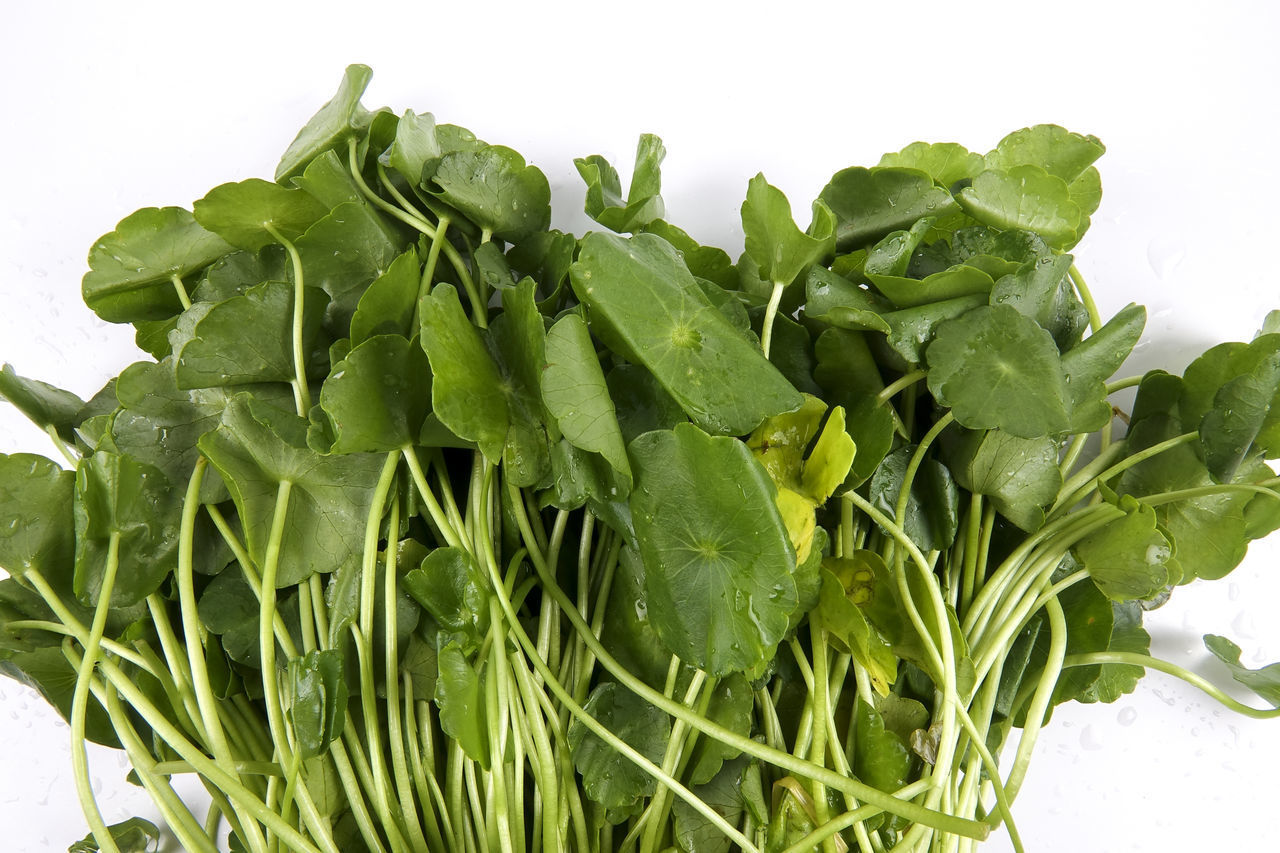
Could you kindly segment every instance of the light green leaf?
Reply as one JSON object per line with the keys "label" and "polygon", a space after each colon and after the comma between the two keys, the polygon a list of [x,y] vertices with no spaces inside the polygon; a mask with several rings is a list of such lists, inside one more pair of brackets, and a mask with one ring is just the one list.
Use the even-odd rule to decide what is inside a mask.
{"label": "light green leaf", "polygon": [[88,259],[90,270],[82,279],[82,295],[87,306],[107,322],[130,322],[169,318],[183,309],[172,277],[182,278],[202,269],[232,250],[231,246],[196,222],[191,213],[179,207],[141,209],[121,220],[113,231],[101,237],[91,248]]}
{"label": "light green leaf", "polygon": [[1017,130],[1003,138],[985,158],[986,169],[1006,171],[1021,165],[1033,165],[1069,184],[1077,179],[1105,152],[1105,148],[1096,137],[1073,133],[1059,126],[1043,124]]}
{"label": "light green leaf", "polygon": [[745,251],[758,266],[760,276],[771,283],[788,285],[806,269],[834,251],[835,216],[823,201],[815,202],[809,233],[802,232],[792,219],[791,206],[782,191],[768,183],[761,172],[749,181],[746,199],[741,207],[741,219],[745,237]]}
{"label": "light green leaf", "polygon": [[903,276],[883,275],[868,272],[867,277],[876,288],[887,297],[899,308],[909,308],[977,294],[987,294],[991,292],[995,284],[991,276],[983,270],[968,264],[960,264],[929,275],[919,280]]}
{"label": "light green leaf", "polygon": [[847,558],[828,557],[823,559],[821,594],[817,611],[823,629],[828,632],[832,643],[837,649],[851,654],[858,664],[866,669],[872,686],[880,695],[886,695],[897,677],[898,660],[887,642],[867,619],[859,605],[869,597],[869,590],[874,581],[873,573],[856,554]]}
{"label": "light green leaf", "polygon": [[774,500],[774,486],[744,444],[734,439],[709,436],[691,425],[678,425],[673,431],[648,433],[632,443],[630,450],[637,481],[630,503],[645,568],[650,620],[665,643],[686,661],[716,676],[750,670],[771,659],[798,601],[794,578],[795,556]]}
{"label": "light green leaf", "polygon": [[949,191],[935,185],[931,175],[913,168],[889,167],[851,167],[837,173],[821,192],[820,197],[836,216],[835,238],[839,251],[847,251],[869,245],[894,231],[908,228],[923,216],[943,216],[956,206]]}
{"label": "light green leaf", "polygon": [[589,310],[592,328],[616,352],[631,353],[653,373],[663,387],[699,425],[712,432],[737,435],[746,434],[768,416],[799,407],[802,398],[752,342],[742,335],[707,299],[670,244],[660,238],[644,234],[629,238],[594,232],[584,239],[579,259],[570,272],[574,289]]}
{"label": "light green leaf", "polygon": [[928,387],[940,404],[951,407],[958,423],[970,429],[1000,428],[1017,437],[1030,438],[1064,432],[1070,425],[1066,404],[1067,390],[1063,370],[1053,338],[1033,321],[1008,306],[982,306],[938,325],[936,336],[926,352],[929,365]]}
{"label": "light green leaf", "polygon": [[372,336],[383,334],[398,334],[410,339],[419,331],[413,328],[414,308],[418,299],[422,273],[416,248],[411,247],[389,264],[386,271],[373,281],[360,297],[350,323],[350,340],[354,347]]}
{"label": "light green leaf", "polygon": [[432,113],[415,114],[412,110],[406,110],[397,125],[395,139],[388,153],[387,161],[414,189],[421,184],[426,164],[441,157],[443,153],[436,135],[436,123]]}
{"label": "light green leaf", "polygon": [[913,254],[932,228],[934,221],[931,217],[923,217],[912,225],[910,229],[892,232],[867,250],[866,257],[863,268],[865,274],[873,274],[887,276],[906,276]]}
{"label": "light green leaf", "polygon": [[307,289],[323,289],[331,298],[325,324],[335,338],[348,336],[351,321],[361,298],[371,283],[388,271],[393,262],[406,249],[406,240],[382,215],[366,204],[349,202],[340,205],[315,222],[295,243],[302,260]]}
{"label": "light green leaf", "polygon": [[1151,599],[1178,580],[1179,573],[1172,576],[1169,564],[1173,554],[1173,546],[1158,528],[1155,510],[1130,496],[1119,497],[1119,506],[1126,514],[1076,543],[1074,552],[1103,593],[1112,600],[1121,601]]}
{"label": "light green leaf", "polygon": [[985,169],[982,155],[970,152],[961,145],[954,143],[936,143],[914,142],[898,152],[883,155],[878,165],[882,167],[900,167],[921,171],[929,175],[940,187],[949,188],[958,181],[974,177]]}
{"label": "light green leaf", "polygon": [[665,209],[660,193],[661,185],[660,165],[666,153],[660,138],[652,134],[642,134],[638,143],[630,186],[626,197],[622,197],[620,177],[613,167],[601,154],[575,159],[574,164],[587,186],[585,212],[595,221],[617,233],[631,233],[641,231],[652,222],[663,217]]}
{"label": "light green leaf", "polygon": [[1038,233],[1051,247],[1064,248],[1076,242],[1081,235],[1080,227],[1082,218],[1080,208],[1071,199],[1066,182],[1036,165],[1016,165],[1005,171],[988,170],[977,176],[970,187],[963,189],[956,197],[966,213],[983,223],[1001,229],[1023,229]]}
{"label": "light green leaf", "polygon": [[992,289],[990,301],[992,305],[1008,305],[1034,320],[1052,335],[1059,350],[1064,353],[1076,346],[1088,322],[1088,312],[1076,296],[1067,274],[1073,260],[1070,255],[1056,255],[1023,264],[1015,273],[1001,277]]}
{"label": "light green leaf", "polygon": [[1204,636],[1205,647],[1227,666],[1236,681],[1247,687],[1274,707],[1280,708],[1280,664],[1271,664],[1256,670],[1250,670],[1241,663],[1240,659],[1242,652],[1239,646],[1227,638],[1216,635],[1208,634]]}

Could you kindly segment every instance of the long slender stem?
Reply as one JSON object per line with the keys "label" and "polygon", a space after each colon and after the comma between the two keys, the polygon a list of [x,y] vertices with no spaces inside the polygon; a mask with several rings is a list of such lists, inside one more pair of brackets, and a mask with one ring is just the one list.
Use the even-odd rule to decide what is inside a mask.
{"label": "long slender stem", "polygon": [[311,408],[311,397],[306,375],[306,353],[304,347],[305,283],[301,257],[295,245],[269,223],[265,223],[265,228],[278,243],[284,247],[291,261],[294,280],[294,299],[292,321],[292,352],[295,376],[293,383],[298,414],[305,419]]}
{"label": "long slender stem", "polygon": [[111,531],[109,538],[98,601],[81,663],[78,669],[71,705],[70,724],[72,735],[71,753],[75,783],[82,810],[100,850],[106,853],[119,853],[119,849],[109,831],[98,806],[89,775],[85,732],[89,697],[94,668],[97,664],[119,562],[120,531]]}

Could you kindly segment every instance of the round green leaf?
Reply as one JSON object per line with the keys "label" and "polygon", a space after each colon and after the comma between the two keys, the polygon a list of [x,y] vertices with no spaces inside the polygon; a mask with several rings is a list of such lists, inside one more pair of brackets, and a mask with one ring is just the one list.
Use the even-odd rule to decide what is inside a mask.
{"label": "round green leaf", "polygon": [[715,676],[750,670],[771,659],[798,602],[794,577],[795,555],[774,499],[775,487],[742,441],[709,436],[692,425],[681,424],[672,431],[649,432],[635,440],[630,449],[637,478],[630,505],[645,569],[649,619],[666,645],[686,661]]}
{"label": "round green leaf", "polygon": [[194,204],[194,218],[202,226],[238,248],[255,251],[278,241],[270,229],[291,240],[300,236],[314,223],[330,211],[312,195],[300,189],[291,189],[260,179],[250,179],[236,183],[227,183],[216,187]]}
{"label": "round green leaf", "polygon": [[1063,179],[1035,165],[1016,165],[1006,171],[988,170],[977,176],[970,187],[963,189],[956,197],[967,213],[980,222],[1003,230],[1024,229],[1038,233],[1051,247],[1062,248],[1071,245],[1079,238],[1082,219],[1080,208],[1071,199],[1067,184]]}
{"label": "round green leaf", "polygon": [[981,306],[940,324],[927,351],[929,389],[940,403],[952,408],[957,422],[970,429],[1002,428],[1014,436],[1029,438],[1063,432],[1069,427],[1065,379],[1057,350],[1050,334],[1011,306]]}
{"label": "round green leaf", "polygon": [[436,196],[459,210],[475,224],[502,239],[515,240],[532,232],[546,230],[550,221],[550,189],[546,177],[537,167],[527,164],[521,154],[503,146],[488,145],[473,151],[456,151],[443,156],[433,177]]}
{"label": "round green leaf", "polygon": [[88,261],[91,270],[82,279],[82,294],[87,306],[107,322],[130,322],[169,318],[183,309],[172,279],[200,270],[233,250],[222,238],[201,226],[188,211],[178,207],[142,208],[120,221],[115,230],[101,237],[91,248]]}

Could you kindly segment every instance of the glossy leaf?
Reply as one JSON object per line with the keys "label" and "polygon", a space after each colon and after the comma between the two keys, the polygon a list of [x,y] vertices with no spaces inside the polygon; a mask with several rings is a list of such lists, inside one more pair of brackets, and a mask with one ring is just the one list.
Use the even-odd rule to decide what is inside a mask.
{"label": "glossy leaf", "polygon": [[1048,437],[1023,439],[996,429],[986,433],[968,433],[959,445],[950,469],[961,487],[973,493],[989,496],[997,510],[1021,529],[1032,532],[1044,523],[1044,508],[1055,500],[1063,482],[1059,466],[1059,447],[1056,441]]}
{"label": "glossy leaf", "polygon": [[[718,681],[712,689],[706,712],[706,718],[742,736],[751,736],[754,716],[754,695],[750,682],[740,674],[735,674]],[[697,786],[710,782],[720,771],[725,762],[738,758],[739,751],[711,738],[701,738],[698,743],[690,763],[687,777],[690,784]]]}
{"label": "glossy leaf", "polygon": [[[1108,651],[1119,651],[1149,654],[1151,637],[1142,626],[1142,607],[1136,602],[1113,602],[1113,623],[1111,639],[1108,644]],[[1145,673],[1144,667],[1125,664],[1106,663],[1102,665],[1098,678],[1076,700],[1083,702],[1115,702],[1120,696],[1132,693]]]}
{"label": "glossy leaf", "polygon": [[11,576],[22,578],[26,569],[35,568],[50,580],[64,574],[74,555],[71,507],[75,483],[75,473],[64,470],[47,458],[29,454],[0,454],[0,515],[9,521],[0,526],[0,564]]}
{"label": "glossy leaf", "polygon": [[883,314],[883,319],[889,327],[888,344],[903,360],[903,367],[920,364],[925,361],[925,350],[932,340],[939,325],[945,321],[964,315],[972,309],[987,304],[987,294],[974,294]]}
{"label": "glossy leaf", "polygon": [[438,707],[440,724],[445,734],[456,741],[468,757],[487,770],[489,763],[488,731],[486,725],[484,680],[487,674],[481,675],[467,659],[457,644],[450,643],[439,650],[437,662],[438,666],[435,700]]}
{"label": "glossy leaf", "polygon": [[[266,282],[224,302],[216,304],[193,316],[194,323],[187,332],[185,318],[170,339],[178,346],[175,374],[178,387],[185,389],[211,388],[260,383],[289,383],[295,379],[293,340],[294,286],[281,282]],[[310,353],[317,343],[326,302],[323,294],[310,290],[305,301],[302,322],[304,352]]]}
{"label": "glossy leaf", "polygon": [[668,242],[649,235],[626,238],[595,232],[584,239],[581,253],[571,272],[574,289],[589,309],[593,327],[612,348],[635,355],[697,424],[712,432],[737,435],[748,433],[767,416],[799,407],[801,396],[765,358],[757,346],[739,332],[709,303]]}
{"label": "glossy leaf", "polygon": [[457,151],[444,155],[432,178],[433,194],[467,216],[474,224],[500,238],[513,241],[534,231],[546,230],[550,221],[550,190],[545,176],[537,167],[527,164],[521,155],[506,147],[488,145],[473,151]]}
{"label": "glossy leaf", "polygon": [[401,581],[402,586],[431,616],[443,631],[463,636],[470,644],[478,645],[487,629],[489,620],[487,582],[474,562],[465,552],[455,548],[437,548],[429,553],[417,567],[405,574]]}
{"label": "glossy leaf", "polygon": [[256,251],[278,241],[272,230],[289,241],[298,238],[313,224],[328,213],[328,209],[310,194],[301,189],[291,189],[259,179],[249,179],[238,183],[227,183],[216,187],[194,204],[194,218],[202,226],[238,248]]}
{"label": "glossy leaf", "polygon": [[354,346],[373,336],[383,334],[397,334],[410,339],[419,331],[413,327],[414,309],[418,300],[421,276],[418,254],[412,246],[393,261],[384,273],[374,280],[360,298],[350,323],[350,340]]}
{"label": "glossy leaf", "polygon": [[362,537],[382,463],[381,456],[366,454],[320,456],[306,445],[306,423],[293,414],[259,404],[247,395],[237,395],[228,402],[221,426],[199,438],[198,446],[225,480],[245,529],[246,544],[257,565],[264,566],[280,485],[289,481],[291,490],[282,535],[277,580],[278,588],[294,585],[316,572],[325,573],[360,564]]}
{"label": "glossy leaf", "polygon": [[323,413],[325,438],[331,438],[322,449],[326,453],[387,452],[403,449],[415,443],[430,410],[431,376],[428,358],[420,346],[397,334],[373,336],[354,348],[336,365],[320,391],[319,406]]}
{"label": "glossy leaf", "polygon": [[1072,260],[1071,255],[1055,255],[1022,265],[1017,272],[1000,278],[991,291],[991,305],[1008,305],[1034,320],[1052,335],[1059,350],[1065,353],[1077,344],[1088,322],[1087,311],[1076,296],[1068,276]]}
{"label": "glossy leaf", "polygon": [[422,345],[428,356],[433,375],[432,392],[432,409],[446,427],[462,438],[475,442],[490,461],[496,462],[501,459],[510,422],[509,404],[502,390],[502,377],[480,334],[463,312],[456,290],[451,285],[439,285],[420,302]]}
{"label": "glossy leaf", "polygon": [[422,180],[427,163],[442,157],[443,152],[436,134],[436,125],[434,117],[431,113],[416,114],[411,110],[406,110],[397,123],[395,138],[387,156],[388,163],[405,178],[412,187],[418,187]]}
{"label": "glossy leaf", "polygon": [[1117,601],[1150,599],[1178,580],[1180,571],[1171,576],[1169,563],[1173,553],[1173,546],[1157,526],[1155,510],[1129,496],[1123,496],[1118,502],[1125,515],[1079,541],[1074,547],[1075,553],[1100,589],[1110,598]]}
{"label": "glossy leaf", "polygon": [[[927,456],[920,465],[910,486],[904,519],[900,521],[903,528],[922,551],[941,550],[949,547],[954,539],[958,528],[959,493],[947,466]],[[896,509],[904,483],[908,464],[916,448],[910,444],[887,455],[871,479],[869,496],[873,504],[891,519],[896,519]]]}
{"label": "glossy leaf", "polygon": [[854,706],[854,747],[851,764],[854,775],[860,780],[885,792],[894,792],[906,783],[914,761],[914,756],[908,744],[896,733],[886,728],[884,719],[876,709],[859,699]]}
{"label": "glossy leaf", "polygon": [[0,399],[13,405],[29,419],[43,430],[51,429],[63,440],[71,443],[75,442],[75,428],[80,420],[79,415],[85,404],[79,397],[72,393],[38,380],[28,379],[18,375],[9,364],[4,364],[0,371]]}
{"label": "glossy leaf", "polygon": [[316,156],[339,145],[362,124],[367,113],[360,105],[360,100],[372,75],[371,69],[365,65],[354,64],[348,66],[338,90],[302,128],[283,155],[276,169],[275,179],[282,182],[300,171]]}
{"label": "glossy leaf", "polygon": [[541,388],[543,401],[567,440],[581,449],[603,455],[617,472],[630,479],[631,471],[615,408],[585,322],[577,314],[570,314],[558,321],[547,333],[545,349],[546,364],[542,373]]}
{"label": "glossy leaf", "polygon": [[1068,183],[1073,182],[1105,152],[1105,148],[1096,137],[1073,133],[1059,126],[1043,124],[1017,130],[1003,138],[985,158],[985,168],[1007,171],[1014,167],[1027,164],[1036,166]]}
{"label": "glossy leaf", "polygon": [[[744,759],[726,763],[714,776],[701,783],[694,783],[693,792],[698,798],[733,826],[740,826],[749,807],[748,794],[744,790],[757,767]],[[681,851],[688,853],[729,853],[734,847],[732,840],[724,835],[723,831],[685,801],[677,798],[672,802],[671,823],[673,833]]]}
{"label": "glossy leaf", "polygon": [[[569,725],[567,735],[574,766],[582,778],[583,790],[590,799],[608,809],[631,809],[643,797],[652,795],[656,788],[655,780],[575,718]],[[595,687],[584,707],[585,711],[623,741],[654,763],[660,765],[670,734],[670,717],[615,682],[606,682]]]}
{"label": "glossy leaf", "polygon": [[920,280],[899,276],[868,273],[866,278],[898,308],[908,308],[978,294],[987,294],[991,292],[995,284],[991,276],[980,268],[966,264],[961,264],[932,274]]}
{"label": "glossy leaf", "polygon": [[824,630],[829,633],[832,643],[838,650],[848,652],[866,670],[873,688],[881,695],[886,695],[896,680],[898,661],[887,642],[867,619],[859,605],[869,600],[875,579],[872,570],[866,566],[864,558],[856,553],[848,558],[827,557],[823,561],[821,594],[817,612]]}
{"label": "glossy leaf", "polygon": [[307,288],[322,290],[331,297],[326,324],[335,338],[348,335],[351,321],[362,297],[370,285],[386,272],[406,248],[406,240],[388,220],[366,203],[347,202],[336,207],[309,227],[296,243],[302,262]]}
{"label": "glossy leaf", "polygon": [[[120,853],[146,853],[157,848],[160,842],[160,830],[151,822],[136,816],[124,821],[107,826],[108,832]],[[83,839],[68,847],[68,853],[89,853],[100,849],[92,832]]]}
{"label": "glossy leaf", "polygon": [[835,238],[838,250],[845,251],[872,244],[891,232],[907,228],[923,216],[941,216],[955,207],[950,192],[935,185],[931,175],[913,168],[887,167],[866,168],[851,167],[836,174],[821,192],[820,197],[836,216]]}
{"label": "glossy leaf", "polygon": [[807,233],[800,230],[793,220],[789,201],[781,191],[767,182],[760,172],[749,183],[746,199],[741,207],[741,218],[745,239],[745,251],[755,262],[763,279],[775,284],[788,285],[807,268],[834,251],[835,216],[824,202],[814,202],[812,221]]}
{"label": "glossy leaf", "polygon": [[939,325],[927,352],[929,389],[941,404],[951,407],[958,423],[970,429],[1000,428],[1017,437],[1031,438],[1065,431],[1069,426],[1066,383],[1057,350],[1049,333],[1009,306],[980,307]]}
{"label": "glossy leaf", "polygon": [[110,540],[114,534],[119,536],[118,558],[120,567],[110,591],[111,606],[124,607],[137,603],[154,591],[177,566],[178,526],[183,493],[158,469],[119,454],[99,452],[81,460],[76,472],[76,501],[74,507],[76,539],[75,570],[75,592],[82,602],[93,603],[104,593],[102,587],[109,556]]}
{"label": "glossy leaf", "polygon": [[347,697],[347,691],[344,679],[342,653],[335,649],[310,651],[301,657],[290,660],[288,666],[291,700],[288,711],[296,740],[296,749],[304,759],[319,756],[325,752],[329,744],[340,736],[345,725]]}
{"label": "glossy leaf", "polygon": [[896,153],[883,155],[878,165],[882,167],[900,167],[921,171],[931,176],[938,185],[949,188],[958,181],[974,177],[985,168],[983,155],[973,153],[957,143],[933,143],[915,142]]}
{"label": "glossy leaf", "polygon": [[771,658],[798,600],[792,573],[796,561],[774,499],[774,487],[745,446],[735,439],[711,437],[691,425],[678,425],[673,431],[648,433],[632,443],[630,450],[637,481],[630,503],[645,568],[650,620],[666,645],[688,662],[716,676],[750,670]]}
{"label": "glossy leaf", "polygon": [[114,229],[94,243],[89,255],[90,270],[82,279],[82,295],[87,306],[107,322],[129,322],[169,318],[183,309],[173,278],[181,279],[204,268],[232,250],[231,246],[196,222],[191,213],[179,207],[141,209],[121,220]]}
{"label": "glossy leaf", "polygon": [[1054,248],[1065,248],[1079,239],[1082,216],[1079,207],[1071,199],[1066,182],[1035,165],[1016,165],[1005,171],[988,170],[974,178],[971,186],[962,190],[956,197],[966,213],[980,222],[1003,230],[1022,229],[1035,232]]}
{"label": "glossy leaf", "polygon": [[1102,428],[1112,417],[1111,404],[1105,392],[1105,382],[1112,377],[1132,351],[1141,336],[1146,320],[1145,308],[1131,303],[1121,310],[1098,330],[1062,355],[1062,369],[1068,385],[1068,400],[1071,422],[1070,432],[1080,433]]}
{"label": "glossy leaf", "polygon": [[871,330],[889,334],[891,326],[881,315],[894,307],[872,293],[821,267],[813,267],[806,280],[806,302],[804,310],[806,316],[838,328],[853,330]]}
{"label": "glossy leaf", "polygon": [[617,233],[633,233],[642,230],[652,222],[663,217],[665,209],[660,193],[661,187],[660,165],[667,152],[660,138],[652,134],[642,134],[638,143],[630,185],[626,197],[622,195],[620,177],[615,169],[601,154],[575,159],[574,164],[587,187],[585,211],[595,221]]}
{"label": "glossy leaf", "polygon": [[1204,636],[1205,647],[1225,664],[1237,682],[1247,687],[1274,707],[1280,708],[1280,664],[1271,664],[1256,670],[1249,669],[1240,662],[1241,648],[1226,637],[1209,634]]}
{"label": "glossy leaf", "polygon": [[863,270],[866,275],[906,276],[913,254],[929,233],[934,223],[934,219],[930,217],[923,217],[912,225],[909,230],[893,231],[867,250]]}

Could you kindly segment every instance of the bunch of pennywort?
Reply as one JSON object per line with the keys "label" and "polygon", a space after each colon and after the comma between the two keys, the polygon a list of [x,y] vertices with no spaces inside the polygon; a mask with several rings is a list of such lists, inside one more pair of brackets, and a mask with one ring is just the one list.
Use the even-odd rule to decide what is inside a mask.
{"label": "bunch of pennywort", "polygon": [[[1280,314],[1250,342],[1214,346],[1184,372],[1113,379],[1144,328],[1140,306],[1101,318],[1070,256],[1100,202],[1099,140],[1047,125],[1016,131],[983,156],[955,144],[913,144],[877,164],[836,172],[801,229],[786,198],[761,175],[751,180],[741,212],[746,252],[736,261],[663,219],[660,140],[642,136],[628,188],[601,156],[578,159],[589,215],[605,229],[580,238],[551,229],[548,179],[514,151],[430,116],[361,107],[369,70],[357,65],[284,154],[273,182],[253,179],[216,187],[191,207],[138,210],[92,246],[82,295],[103,320],[132,325],[146,353],[88,401],[4,368],[0,393],[45,430],[64,458],[0,457],[0,669],[40,690],[71,723],[75,777],[92,834],[71,850],[145,851],[159,831],[142,819],[106,826],[90,786],[85,740],[121,748],[179,844],[188,851],[689,851],[969,851],[1002,821],[1021,850],[1011,807],[1054,704],[1115,701],[1151,667],[1185,679],[1239,712],[1264,717],[1186,670],[1151,657],[1141,617],[1184,582],[1227,575],[1251,541],[1280,527],[1280,480],[1265,462],[1280,450]],[[1280,672],[1246,669],[1229,639],[1205,638],[1235,679],[1280,707]],[[194,816],[170,786],[176,774],[196,774],[213,798],[207,815]],[[1123,437],[1109,395],[1138,386]],[[1000,749],[1015,727],[1023,731],[1012,757]]]}

